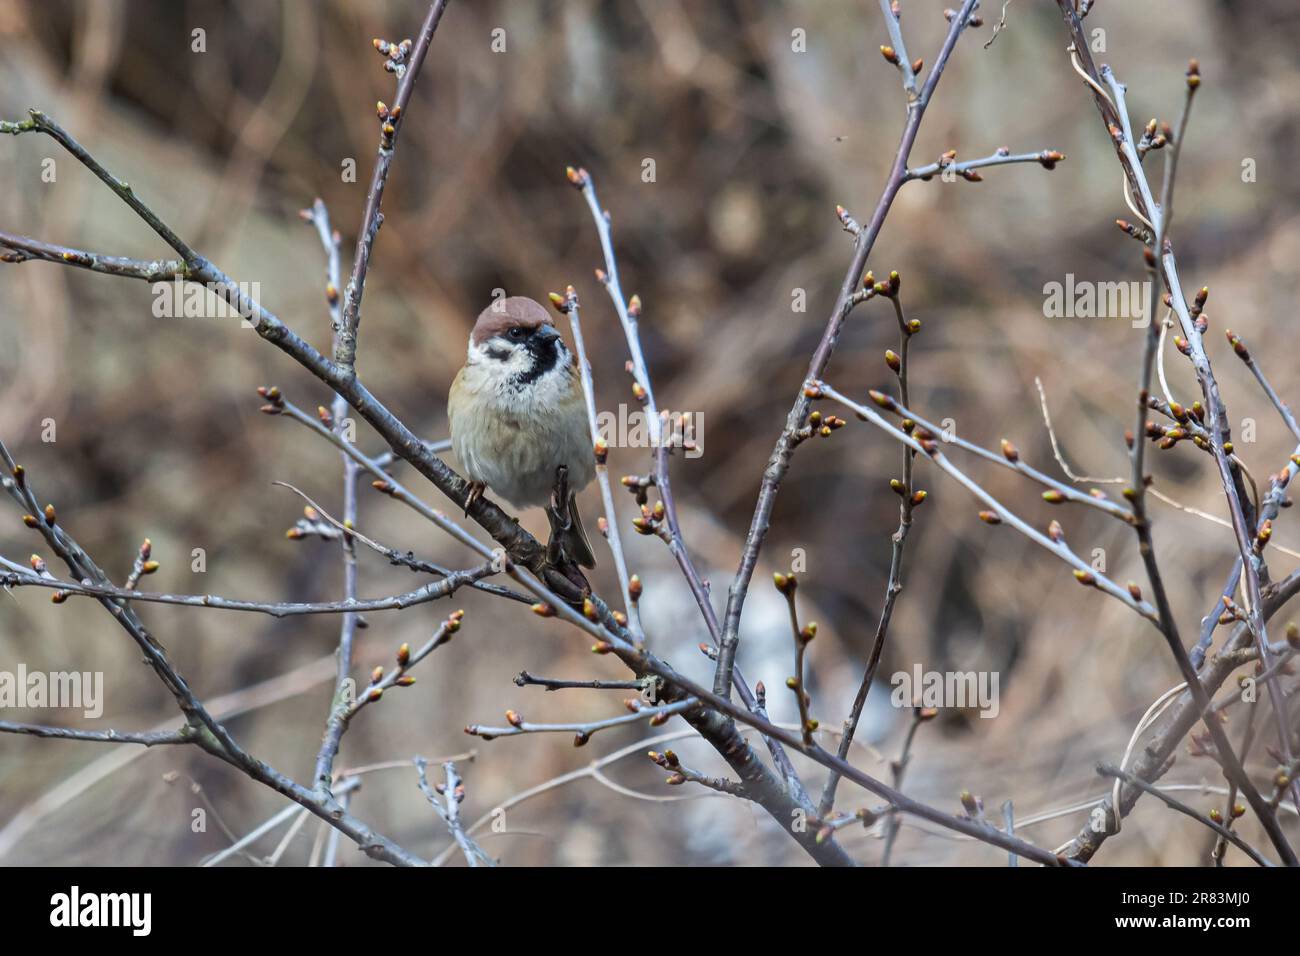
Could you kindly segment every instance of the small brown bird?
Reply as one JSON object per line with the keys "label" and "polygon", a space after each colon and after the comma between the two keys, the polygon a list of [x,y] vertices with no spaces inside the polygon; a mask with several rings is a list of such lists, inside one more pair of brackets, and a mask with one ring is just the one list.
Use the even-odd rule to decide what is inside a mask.
{"label": "small brown bird", "polygon": [[469,339],[466,363],[452,382],[448,402],[452,447],[472,484],[464,507],[468,508],[487,486],[517,507],[546,506],[556,485],[558,468],[566,468],[569,491],[567,505],[560,503],[560,519],[569,525],[559,542],[570,557],[583,567],[595,567],[595,560],[580,519],[575,494],[594,479],[595,465],[590,429],[576,360],[555,328],[550,312],[526,296],[497,299],[479,315]]}

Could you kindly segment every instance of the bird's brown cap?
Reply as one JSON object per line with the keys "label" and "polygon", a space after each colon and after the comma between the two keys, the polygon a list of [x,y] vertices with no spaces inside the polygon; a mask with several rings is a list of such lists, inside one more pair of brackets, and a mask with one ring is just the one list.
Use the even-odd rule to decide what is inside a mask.
{"label": "bird's brown cap", "polygon": [[521,295],[496,300],[481,312],[476,321],[471,336],[471,342],[478,345],[517,326],[532,330],[544,325],[555,326],[551,314],[536,301]]}

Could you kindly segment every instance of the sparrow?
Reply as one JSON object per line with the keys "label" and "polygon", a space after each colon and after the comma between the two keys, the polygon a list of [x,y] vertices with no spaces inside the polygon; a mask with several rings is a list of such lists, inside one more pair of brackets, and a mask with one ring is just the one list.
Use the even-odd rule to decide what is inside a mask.
{"label": "sparrow", "polygon": [[583,568],[596,564],[577,509],[576,494],[593,480],[596,463],[577,361],[565,344],[547,309],[528,297],[499,298],[480,313],[471,332],[464,367],[455,375],[447,401],[452,448],[471,482],[466,509],[488,488],[517,507],[547,506],[557,485],[557,469],[566,468],[567,502],[557,502],[551,513],[553,529],[558,518],[563,550]]}

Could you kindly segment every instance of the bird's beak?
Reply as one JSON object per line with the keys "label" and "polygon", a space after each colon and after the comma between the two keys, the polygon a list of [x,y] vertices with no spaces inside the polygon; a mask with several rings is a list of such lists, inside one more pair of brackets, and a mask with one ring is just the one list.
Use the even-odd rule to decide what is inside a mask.
{"label": "bird's beak", "polygon": [[552,326],[548,325],[541,325],[534,334],[544,341],[547,341],[560,338],[560,332]]}

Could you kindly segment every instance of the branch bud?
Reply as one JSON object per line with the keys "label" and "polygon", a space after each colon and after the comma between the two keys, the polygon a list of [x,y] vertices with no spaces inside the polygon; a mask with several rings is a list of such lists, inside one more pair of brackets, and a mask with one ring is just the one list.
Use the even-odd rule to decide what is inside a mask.
{"label": "branch bud", "polygon": [[897,404],[893,398],[881,392],[874,390],[870,390],[869,395],[873,402],[882,408],[888,411],[895,411],[897,408]]}
{"label": "branch bud", "polygon": [[1225,329],[1225,335],[1237,356],[1244,361],[1250,361],[1251,357],[1247,347],[1243,341],[1229,329]]}

